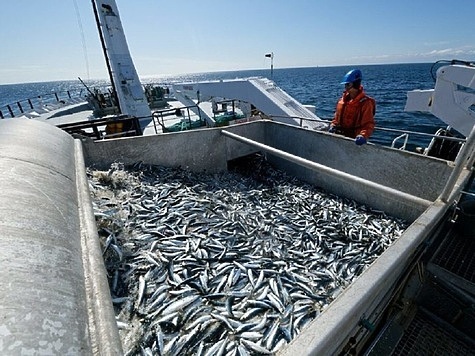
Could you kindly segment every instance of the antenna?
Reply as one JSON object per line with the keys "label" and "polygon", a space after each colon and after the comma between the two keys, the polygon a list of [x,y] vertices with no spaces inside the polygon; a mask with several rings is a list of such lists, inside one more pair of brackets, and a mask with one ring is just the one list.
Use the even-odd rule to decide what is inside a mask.
{"label": "antenna", "polygon": [[273,76],[273,63],[274,53],[272,52],[270,53],[265,54],[266,59],[267,58],[270,58],[271,60],[271,65],[270,69],[271,73],[271,80]]}

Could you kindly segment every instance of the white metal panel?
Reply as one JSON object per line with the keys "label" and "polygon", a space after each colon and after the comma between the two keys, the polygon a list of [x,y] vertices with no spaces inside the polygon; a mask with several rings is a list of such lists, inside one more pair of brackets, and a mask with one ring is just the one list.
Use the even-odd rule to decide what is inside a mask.
{"label": "white metal panel", "polygon": [[144,91],[135,68],[127,43],[124,31],[121,22],[117,6],[114,0],[97,0],[96,3],[99,19],[101,32],[104,40],[108,59],[112,73],[112,77],[116,88],[120,107],[123,114],[138,117],[149,117],[151,112],[146,99]]}

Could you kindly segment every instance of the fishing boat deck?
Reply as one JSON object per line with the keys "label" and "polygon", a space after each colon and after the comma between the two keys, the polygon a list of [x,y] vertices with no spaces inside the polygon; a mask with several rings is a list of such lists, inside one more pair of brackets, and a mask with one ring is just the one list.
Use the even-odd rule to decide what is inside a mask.
{"label": "fishing boat deck", "polygon": [[[69,133],[77,133],[86,126],[89,126],[84,131],[86,135],[90,134],[98,139],[113,138],[120,135],[106,135],[104,121],[120,119],[123,116],[115,114],[107,115],[98,117],[96,112],[92,109],[90,104],[82,100],[72,101],[62,104],[52,105],[47,109],[37,109],[23,114],[17,118],[27,118],[45,122],[65,129]],[[201,116],[203,115],[209,118],[215,118],[210,102],[195,103],[194,105],[187,107],[177,100],[167,100],[166,105],[159,108],[152,109],[151,117],[139,118],[141,125],[141,135],[147,136],[167,132],[174,132],[186,130],[197,127],[199,122],[204,128],[206,125],[206,120]],[[96,121],[101,125],[94,125]],[[76,129],[74,123],[79,125]],[[90,125],[85,124],[90,121]],[[91,130],[91,126],[96,127]],[[213,121],[212,126],[216,125]]]}
{"label": "fishing boat deck", "polygon": [[473,355],[473,343],[467,342],[457,336],[457,332],[436,318],[430,313],[420,308],[398,344],[393,354],[394,356],[399,355],[436,354],[459,355]]}
{"label": "fishing boat deck", "polygon": [[473,355],[475,348],[475,332],[473,328],[475,321],[475,314],[473,308],[475,297],[475,231],[473,224],[467,228],[459,221],[451,219],[449,215],[437,239],[433,242],[435,253],[428,253],[429,259],[424,263],[424,256],[417,270],[406,287],[404,292],[394,305],[399,304],[398,311],[388,319],[372,345],[367,348],[365,355],[377,355],[383,352],[387,354],[398,355],[442,354],[447,355]]}
{"label": "fishing boat deck", "polygon": [[475,295],[475,239],[467,238],[457,233],[453,233],[453,235],[446,239],[442,245],[439,251],[431,263],[432,268],[441,268],[450,273],[454,284],[466,285],[470,292]]}
{"label": "fishing boat deck", "polygon": [[[473,345],[473,331],[464,331],[465,325],[473,325],[473,290],[463,285],[466,278],[446,278],[440,271],[448,266],[424,256],[433,256],[430,252],[420,257],[420,251],[430,247],[444,261],[440,247],[452,232],[458,232],[450,218],[450,205],[437,200],[437,194],[445,188],[437,183],[446,181],[454,169],[446,161],[374,146],[359,147],[357,152],[353,142],[324,133],[266,121],[230,126],[228,129],[193,130],[174,134],[143,136],[117,140],[74,140],[59,129],[34,120],[3,120],[2,143],[5,145],[3,161],[6,168],[13,161],[23,169],[7,170],[3,182],[5,199],[17,202],[18,208],[13,216],[9,210],[6,220],[18,227],[24,221],[40,222],[45,236],[51,236],[51,225],[59,232],[51,238],[51,247],[66,236],[73,236],[65,241],[75,243],[68,247],[74,263],[66,265],[74,275],[98,286],[101,297],[88,292],[88,285],[70,279],[67,272],[62,278],[55,278],[42,293],[57,292],[62,304],[65,285],[72,290],[84,287],[79,293],[72,293],[68,305],[89,305],[90,302],[112,303],[105,273],[97,273],[104,253],[98,245],[83,251],[95,253],[89,262],[81,260],[82,238],[88,237],[87,242],[96,241],[98,233],[89,195],[89,184],[85,181],[85,166],[111,167],[112,162],[122,162],[125,165],[157,165],[184,168],[187,182],[192,174],[189,171],[206,172],[218,175],[227,170],[230,160],[260,152],[258,146],[271,152],[266,157],[269,163],[290,176],[322,188],[332,194],[344,192],[346,197],[395,217],[407,220],[410,224],[393,243],[380,235],[383,232],[381,222],[361,230],[361,234],[352,234],[352,248],[366,233],[376,230],[378,238],[369,238],[368,252],[380,251],[388,241],[387,249],[341,292],[340,282],[346,285],[346,276],[329,282],[331,289],[322,291],[325,296],[331,291],[330,299],[336,298],[324,309],[319,300],[305,300],[302,293],[294,290],[296,283],[308,291],[308,279],[291,276],[285,280],[279,273],[266,286],[263,282],[265,273],[276,273],[282,269],[282,273],[294,273],[297,266],[287,267],[287,257],[274,262],[271,239],[255,245],[257,251],[268,246],[265,262],[274,265],[257,266],[251,260],[239,265],[231,263],[242,248],[222,248],[228,244],[223,242],[210,245],[205,240],[214,237],[215,240],[224,237],[232,243],[240,229],[247,230],[233,220],[230,225],[216,225],[211,235],[198,229],[209,229],[208,221],[195,227],[194,235],[185,242],[191,223],[199,214],[207,219],[217,210],[209,210],[209,200],[203,200],[202,194],[195,205],[184,205],[184,197],[190,197],[189,188],[174,200],[183,210],[170,213],[171,204],[155,212],[151,221],[145,211],[156,208],[176,187],[176,182],[167,187],[157,183],[153,188],[165,188],[164,193],[144,194],[139,189],[133,197],[146,197],[144,204],[134,203],[140,215],[148,220],[142,224],[147,229],[152,222],[153,228],[147,235],[137,235],[137,244],[161,236],[141,257],[144,264],[156,270],[164,261],[149,253],[154,252],[160,243],[166,245],[160,253],[165,262],[184,252],[193,251],[193,259],[198,261],[188,269],[172,264],[180,269],[159,269],[159,275],[151,272],[143,275],[143,268],[135,280],[139,297],[131,299],[119,294],[114,303],[133,303],[141,320],[145,311],[179,322],[182,316],[178,311],[184,302],[187,311],[193,313],[200,306],[199,301],[208,298],[215,304],[215,309],[229,314],[210,314],[205,304],[205,317],[213,336],[205,341],[212,348],[235,343],[234,330],[239,326],[236,316],[243,312],[240,304],[229,313],[231,302],[246,298],[248,292],[235,294],[225,303],[221,299],[228,295],[221,293],[223,286],[246,282],[263,288],[262,293],[270,296],[266,307],[259,299],[241,302],[278,311],[265,314],[275,325],[271,333],[254,334],[242,333],[238,346],[266,353],[279,350],[282,354],[295,355],[299,349],[303,354],[312,354],[315,349],[327,350],[321,354],[342,347],[354,338],[350,335],[363,335],[356,350],[358,354],[364,341],[373,336],[373,318],[391,311],[391,316],[378,340],[388,339],[384,352],[374,354],[387,354],[388,341],[393,350],[398,342],[404,339],[404,331],[411,322],[420,322],[423,317],[413,318],[427,310],[461,332],[452,334],[451,328],[443,328],[469,346]],[[209,262],[218,262],[222,253],[233,253],[223,262],[224,275],[214,285],[219,293],[205,293],[199,296],[186,294],[185,298],[165,303],[152,301],[148,308],[143,309],[144,297],[153,292],[155,285],[149,283],[148,277],[173,278],[173,284],[188,293],[198,281],[195,273],[201,273],[208,286],[206,274],[217,269],[207,269],[205,261],[212,254]],[[334,229],[324,229],[328,236],[308,232],[306,220],[311,214],[304,213],[305,218],[297,219],[294,230],[301,232],[302,239],[289,239],[293,243],[310,241],[309,238],[317,239],[314,246],[327,248],[332,241],[329,267],[317,274],[315,281],[328,281],[341,267],[348,276],[361,272],[349,264],[354,263],[355,256],[364,257],[359,249],[347,255],[342,243],[336,242]],[[6,230],[5,256],[15,255],[15,266],[29,265],[38,258],[49,266],[45,271],[59,270],[64,267],[64,258],[58,249],[56,259],[45,259],[38,248],[38,257],[27,253],[8,253],[18,248],[18,234],[36,241],[38,233],[35,229],[12,232],[9,225],[3,228]],[[89,319],[88,309],[82,309],[80,317],[94,324],[96,330],[111,331],[97,336],[113,341],[103,344],[121,348],[112,308],[98,305]],[[274,296],[283,293],[278,283],[279,279],[291,297],[304,300],[297,311],[306,315],[299,315],[298,327],[303,326],[298,333],[279,324],[282,320],[278,313],[283,313],[296,321]],[[39,324],[54,306],[38,305],[27,300],[17,300],[23,285],[10,292],[8,302],[22,311],[19,301],[34,305],[39,316],[34,320]],[[311,160],[352,176],[351,184],[342,181],[328,169],[318,171],[308,166],[299,169],[296,158]],[[299,205],[289,202],[290,213],[272,215],[279,225],[276,231],[287,231]],[[218,204],[224,214],[239,216],[243,203],[233,195],[223,204]],[[372,159],[375,167],[382,167],[381,170],[359,171],[359,167],[354,165],[355,156],[363,153]],[[265,232],[257,237],[268,237],[269,224],[259,208],[242,216],[246,218],[255,214],[256,226]],[[190,343],[180,328],[167,339],[166,348],[184,347],[182,342]],[[29,188],[39,203],[31,204],[31,200],[19,200],[11,193]],[[26,320],[19,327],[13,313],[7,318],[15,321],[15,331],[42,329]],[[317,208],[314,211],[314,221],[327,225],[326,220],[333,213]],[[397,289],[409,286],[397,303],[387,304],[387,297]],[[23,267],[9,273],[9,280],[23,281],[27,272]],[[467,169],[457,176],[458,190],[465,186],[471,175]],[[178,222],[192,215],[178,231],[167,233],[163,239],[163,226],[177,228]],[[406,167],[403,175],[387,175],[389,166]],[[261,146],[246,145],[231,139],[239,135]],[[447,216],[446,224],[433,242],[434,229]],[[76,314],[67,314],[68,320],[60,324],[68,327],[77,321]],[[309,249],[305,246],[303,251],[283,250],[295,254],[297,261]],[[446,318],[443,308],[432,309],[432,306],[454,306]],[[219,196],[215,179],[211,178],[209,187],[215,187],[212,197]],[[406,177],[410,167],[418,167],[419,174]],[[84,340],[84,328],[77,328],[78,340]],[[259,273],[240,273],[247,268],[259,269]],[[24,177],[34,177],[34,184],[26,185]],[[37,280],[31,280],[37,287],[44,278],[40,273]],[[316,265],[322,263],[318,255],[311,255]],[[229,199],[235,199],[236,208],[229,209]],[[214,331],[221,330],[225,338],[218,339]],[[245,237],[256,238],[253,227]],[[299,207],[313,206],[315,198]],[[257,325],[266,324],[265,319],[253,321]],[[156,219],[163,216],[164,224],[156,224]],[[284,161],[279,155],[286,152],[289,159]],[[361,324],[364,314],[372,319]],[[159,319],[168,328],[170,320]],[[266,206],[277,207],[279,202],[268,203]],[[111,245],[109,252],[121,254]],[[8,259],[2,262],[5,267],[13,262]],[[339,221],[340,227],[348,227],[344,220]],[[172,298],[175,294],[167,292],[163,297]],[[242,183],[230,183],[234,190]],[[202,330],[193,324],[194,334]],[[203,214],[196,209],[205,204]],[[118,237],[112,233],[108,237],[113,241]],[[335,263],[337,257],[343,259],[341,265]],[[191,187],[198,187],[204,183],[201,180]],[[440,176],[440,179],[427,180],[424,178]],[[191,261],[185,254],[180,261]],[[441,267],[435,272],[429,266]],[[304,271],[309,265],[299,264]],[[455,299],[452,305],[444,300]],[[302,319],[308,314],[313,320]],[[328,152],[338,152],[330,158]],[[372,345],[372,351],[382,346]],[[454,316],[459,324],[453,325]],[[385,186],[376,183],[384,180]],[[147,350],[156,348],[153,343]],[[278,194],[268,194],[274,199]],[[288,194],[292,198],[300,194]]]}

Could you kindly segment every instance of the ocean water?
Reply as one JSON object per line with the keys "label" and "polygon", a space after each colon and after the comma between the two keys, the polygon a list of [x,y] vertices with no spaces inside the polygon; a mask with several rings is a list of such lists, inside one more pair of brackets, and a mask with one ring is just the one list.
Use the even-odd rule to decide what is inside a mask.
{"label": "ocean water", "polygon": [[[438,128],[447,126],[431,114],[411,113],[404,112],[407,91],[418,89],[432,89],[435,84],[433,77],[435,73],[432,62],[411,64],[371,65],[357,66],[363,73],[363,84],[368,95],[372,96],[376,101],[377,108],[375,117],[377,127],[393,128],[433,134]],[[331,119],[338,99],[341,95],[343,87],[340,83],[342,78],[346,72],[353,68],[349,66],[339,66],[337,67],[319,67],[274,69],[271,77],[271,69],[204,73],[152,78],[147,78],[143,83],[168,83],[184,81],[231,79],[256,76],[266,77],[273,80],[277,85],[300,102],[316,106],[316,114],[323,119]],[[86,90],[79,81],[58,81],[52,82],[0,85],[0,110],[4,109],[5,105],[54,92]],[[390,133],[376,130],[371,139],[372,143],[389,144],[398,134]],[[410,149],[416,146],[424,146],[428,144],[430,138],[411,136]],[[102,87],[108,85],[108,81],[85,81],[89,87]]]}

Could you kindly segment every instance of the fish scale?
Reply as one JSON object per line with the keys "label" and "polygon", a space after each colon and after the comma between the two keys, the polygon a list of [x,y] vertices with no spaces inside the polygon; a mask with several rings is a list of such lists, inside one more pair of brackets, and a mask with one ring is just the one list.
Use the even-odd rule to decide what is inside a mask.
{"label": "fish scale", "polygon": [[[386,248],[402,234],[406,226],[404,222],[371,210],[352,201],[328,194],[268,167],[265,185],[235,171],[216,174],[194,173],[174,168],[142,165],[142,170],[117,166],[111,168],[110,181],[120,174],[121,185],[108,184],[96,178],[102,173],[89,169],[88,174],[99,233],[105,242],[112,232],[115,238],[106,242],[112,246],[103,255],[110,276],[116,276],[123,287],[110,290],[116,301],[114,305],[120,325],[140,323],[143,335],[150,335],[150,328],[160,328],[160,342],[127,337],[132,328],[121,328],[120,332],[127,354],[139,354],[143,349],[158,354],[164,351],[183,354],[204,353],[220,349],[227,352],[270,353],[282,348],[294,337]],[[193,330],[193,337],[182,336],[179,330]],[[139,308],[127,300],[141,300]],[[138,286],[147,275],[146,288]],[[114,248],[122,252],[121,261],[117,261],[119,255]],[[208,320],[200,328],[198,320]],[[160,287],[167,293],[154,293]],[[258,334],[252,329],[259,324]],[[127,295],[135,291],[141,295]],[[300,302],[306,307],[297,307]]]}

